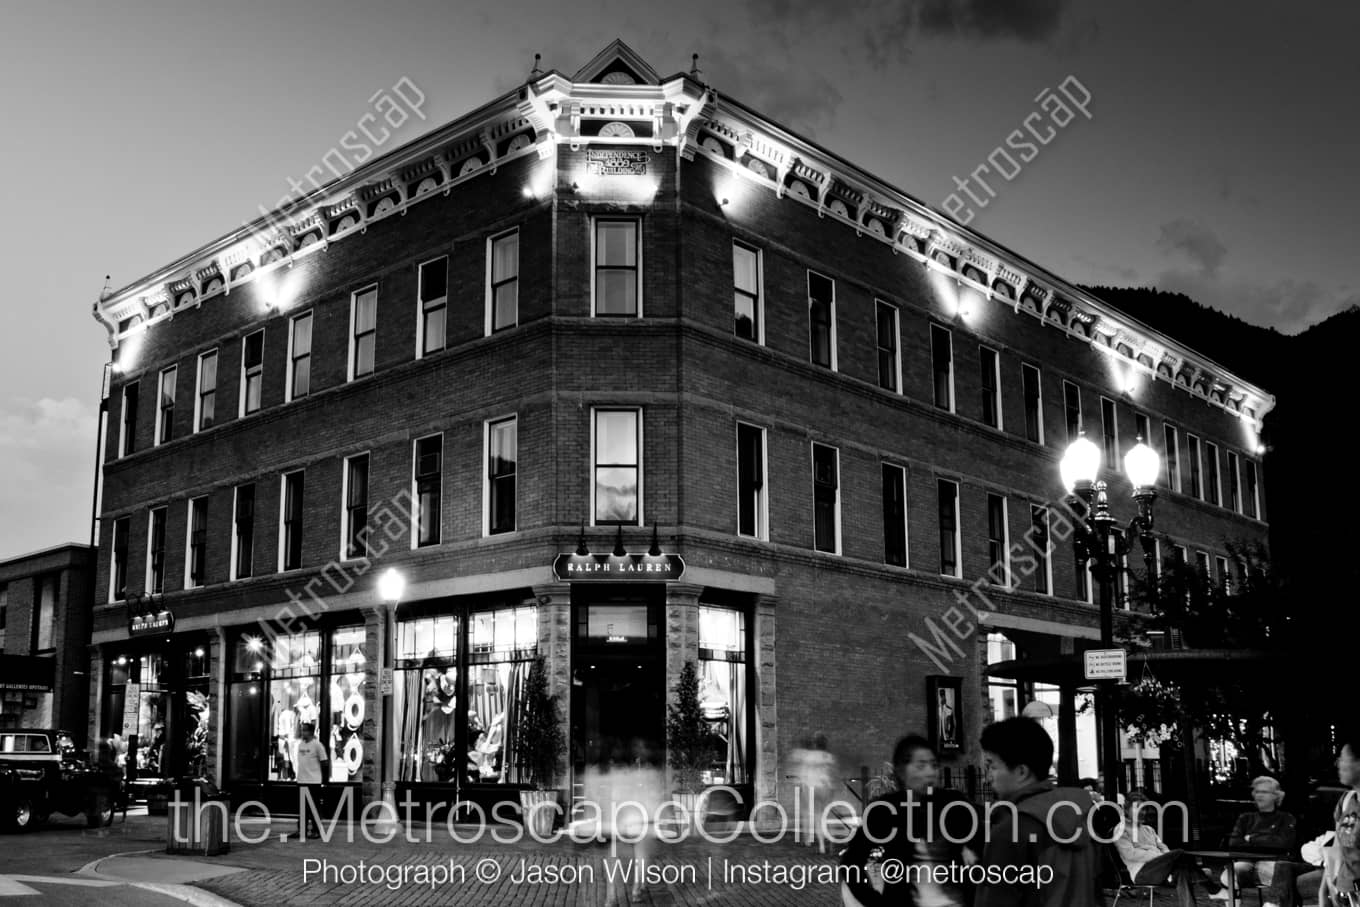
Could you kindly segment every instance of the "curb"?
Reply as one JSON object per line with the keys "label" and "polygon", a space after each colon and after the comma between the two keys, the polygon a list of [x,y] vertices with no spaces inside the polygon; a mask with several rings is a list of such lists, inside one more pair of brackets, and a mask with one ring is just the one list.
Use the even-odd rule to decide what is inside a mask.
{"label": "curb", "polygon": [[108,855],[88,863],[77,870],[73,874],[121,883],[133,887],[154,892],[188,903],[197,907],[242,907],[244,906],[192,885],[164,883],[131,881],[106,875],[99,871],[100,865],[109,860],[125,857],[164,852],[162,848],[147,849]]}

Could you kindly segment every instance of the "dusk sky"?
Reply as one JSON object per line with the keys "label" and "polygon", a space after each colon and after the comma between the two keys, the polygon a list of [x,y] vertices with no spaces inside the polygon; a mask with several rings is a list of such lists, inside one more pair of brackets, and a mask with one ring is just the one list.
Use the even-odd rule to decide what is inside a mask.
{"label": "dusk sky", "polygon": [[0,369],[0,558],[89,536],[99,383],[110,348],[90,310],[109,274],[116,290],[272,208],[370,110],[372,97],[407,78],[425,95],[425,122],[412,118],[380,150],[389,151],[525,82],[537,51],[544,69],[571,75],[617,36],[666,76],[688,70],[697,52],[703,80],[937,208],[1036,110],[1040,93],[1073,76],[1090,94],[1089,119],[1078,114],[1010,180],[991,177],[985,207],[970,203],[972,228],[1075,283],[1159,287],[1290,334],[1360,301],[1360,283],[1353,273],[1360,132],[1360,57],[1354,50],[1360,3],[1125,2],[1085,6],[1058,0],[835,3],[819,0],[627,2],[225,2],[5,3],[0,34],[0,71],[8,88],[4,243],[9,322]]}

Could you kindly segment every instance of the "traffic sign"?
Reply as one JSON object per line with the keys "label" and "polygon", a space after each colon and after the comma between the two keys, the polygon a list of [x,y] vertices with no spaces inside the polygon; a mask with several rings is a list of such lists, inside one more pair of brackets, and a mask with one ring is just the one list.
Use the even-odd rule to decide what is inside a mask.
{"label": "traffic sign", "polygon": [[1123,649],[1099,649],[1085,651],[1084,656],[1085,680],[1113,680],[1123,682],[1127,677],[1127,652]]}

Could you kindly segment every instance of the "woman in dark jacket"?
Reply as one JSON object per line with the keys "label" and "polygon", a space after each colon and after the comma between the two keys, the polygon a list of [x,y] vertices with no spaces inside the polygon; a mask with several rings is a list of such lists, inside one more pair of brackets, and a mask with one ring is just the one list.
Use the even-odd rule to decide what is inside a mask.
{"label": "woman in dark jacket", "polygon": [[[964,907],[971,903],[971,890],[950,883],[938,884],[925,878],[931,866],[971,863],[978,857],[980,826],[975,809],[960,792],[936,787],[939,773],[936,755],[926,738],[911,734],[898,741],[893,753],[893,770],[898,790],[874,799],[866,807],[863,824],[842,855],[841,864],[847,868],[843,894],[846,905],[868,907]],[[896,863],[887,874],[897,877],[874,884],[864,867],[876,863],[881,868],[888,860]]]}

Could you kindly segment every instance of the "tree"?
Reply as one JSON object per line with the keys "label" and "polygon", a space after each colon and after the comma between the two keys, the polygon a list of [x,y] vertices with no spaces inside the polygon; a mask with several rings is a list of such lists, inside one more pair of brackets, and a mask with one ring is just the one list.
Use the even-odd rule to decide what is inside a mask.
{"label": "tree", "polygon": [[559,760],[566,746],[561,724],[556,694],[549,694],[544,656],[539,656],[533,662],[525,685],[524,710],[518,733],[517,749],[525,780],[536,790],[548,789],[556,778]]}
{"label": "tree", "polygon": [[701,772],[713,762],[717,754],[708,726],[702,715],[698,677],[695,662],[691,660],[685,663],[675,688],[676,701],[668,706],[667,723],[667,755],[678,790],[692,793],[698,789]]}

